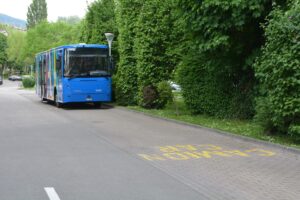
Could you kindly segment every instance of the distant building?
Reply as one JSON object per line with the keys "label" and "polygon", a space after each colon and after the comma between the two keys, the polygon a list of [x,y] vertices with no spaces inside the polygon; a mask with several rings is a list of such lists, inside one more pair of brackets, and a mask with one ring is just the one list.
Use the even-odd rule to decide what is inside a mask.
{"label": "distant building", "polygon": [[8,32],[5,30],[0,30],[0,33],[6,35],[4,36],[8,36]]}
{"label": "distant building", "polygon": [[13,28],[20,31],[26,32],[27,30],[23,28],[16,26],[10,26]]}

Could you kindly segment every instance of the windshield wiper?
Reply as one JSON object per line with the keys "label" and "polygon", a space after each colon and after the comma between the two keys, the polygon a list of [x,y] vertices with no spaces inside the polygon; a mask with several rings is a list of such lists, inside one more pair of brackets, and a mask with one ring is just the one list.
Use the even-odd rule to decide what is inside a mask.
{"label": "windshield wiper", "polygon": [[106,77],[111,75],[106,71],[98,70],[94,70],[96,71],[90,71],[89,74],[90,76],[95,77]]}

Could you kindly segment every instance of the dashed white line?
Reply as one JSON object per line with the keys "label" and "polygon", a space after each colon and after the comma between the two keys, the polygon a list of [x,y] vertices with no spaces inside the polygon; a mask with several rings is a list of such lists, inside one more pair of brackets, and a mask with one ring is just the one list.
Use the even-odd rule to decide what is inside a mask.
{"label": "dashed white line", "polygon": [[53,187],[46,187],[44,188],[50,200],[60,200],[59,196],[58,195]]}

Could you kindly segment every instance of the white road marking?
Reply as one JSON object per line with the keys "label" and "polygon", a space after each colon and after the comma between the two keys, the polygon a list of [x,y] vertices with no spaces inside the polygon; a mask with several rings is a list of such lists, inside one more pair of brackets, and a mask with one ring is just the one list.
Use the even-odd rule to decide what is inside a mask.
{"label": "white road marking", "polygon": [[44,188],[50,200],[60,200],[59,196],[58,195],[53,187],[46,187]]}

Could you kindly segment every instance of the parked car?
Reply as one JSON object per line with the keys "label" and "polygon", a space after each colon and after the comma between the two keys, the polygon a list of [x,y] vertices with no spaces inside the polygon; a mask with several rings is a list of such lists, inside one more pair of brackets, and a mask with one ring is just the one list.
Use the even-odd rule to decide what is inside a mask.
{"label": "parked car", "polygon": [[22,79],[22,77],[17,75],[11,75],[11,77],[10,75],[8,79],[12,81],[21,81]]}
{"label": "parked car", "polygon": [[3,78],[0,74],[0,85],[4,84],[3,83]]}
{"label": "parked car", "polygon": [[172,89],[172,90],[177,91],[181,91],[181,87],[179,85],[172,81],[169,82],[169,83]]}

